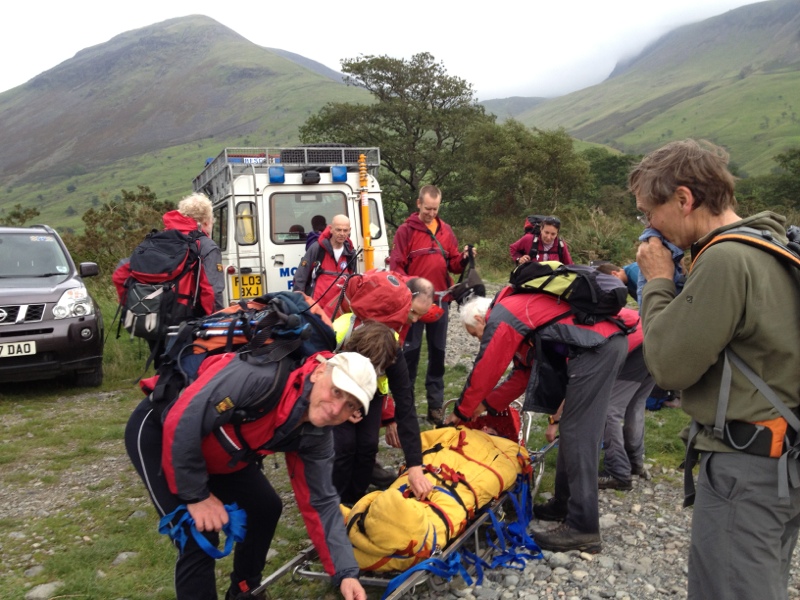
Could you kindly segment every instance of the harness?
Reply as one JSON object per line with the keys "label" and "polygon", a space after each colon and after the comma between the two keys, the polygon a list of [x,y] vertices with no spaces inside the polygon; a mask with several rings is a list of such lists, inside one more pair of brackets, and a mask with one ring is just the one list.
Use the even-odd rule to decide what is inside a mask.
{"label": "harness", "polygon": [[[758,374],[727,346],[723,354],[723,370],[713,427],[699,424],[695,419],[691,422],[687,446],[684,475],[685,507],[694,504],[695,488],[691,469],[698,461],[699,453],[695,448],[696,437],[702,429],[710,431],[715,438],[734,450],[750,454],[778,459],[778,498],[786,500],[789,496],[789,484],[793,488],[800,487],[800,435],[800,420],[797,415],[798,409],[791,410]],[[778,418],[753,423],[726,419],[730,395],[732,368],[732,363],[780,414]],[[707,248],[722,241],[737,241],[763,250],[777,257],[783,264],[800,270],[800,246],[794,238],[787,246],[774,239],[770,232],[747,227],[738,227],[727,231],[712,239],[693,259],[692,266]]]}

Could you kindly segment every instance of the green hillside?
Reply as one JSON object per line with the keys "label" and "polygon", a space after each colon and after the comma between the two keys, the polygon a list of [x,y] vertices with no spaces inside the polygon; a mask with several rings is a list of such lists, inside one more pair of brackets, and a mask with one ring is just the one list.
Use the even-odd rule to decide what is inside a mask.
{"label": "green hillside", "polygon": [[797,43],[797,33],[800,28],[800,2],[796,0],[773,0],[743,7],[705,21],[679,28],[663,37],[632,60],[618,66],[608,80],[598,85],[536,105],[517,117],[522,123],[542,128],[564,127],[576,138],[605,144],[629,153],[644,153],[669,140],[690,136],[707,138],[728,147],[736,164],[747,174],[765,174],[773,165],[771,157],[789,147],[800,145],[800,47]]}
{"label": "green hillside", "polygon": [[179,198],[190,191],[192,178],[199,173],[208,157],[217,155],[225,145],[275,146],[297,142],[297,127],[329,101],[370,102],[370,94],[331,79],[252,43],[213,20],[201,15],[168,21],[119,35],[106,43],[88,49],[21,86],[0,95],[0,129],[6,133],[0,153],[0,209],[20,204],[40,208],[40,219],[61,228],[81,227],[80,215],[91,206],[118,195],[121,190],[147,184],[161,198]]}

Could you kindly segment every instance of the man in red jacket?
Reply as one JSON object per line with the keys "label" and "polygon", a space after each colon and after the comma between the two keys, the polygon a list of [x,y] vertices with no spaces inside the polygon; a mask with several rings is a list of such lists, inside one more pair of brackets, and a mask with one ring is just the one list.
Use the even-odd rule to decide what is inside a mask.
{"label": "man in red jacket", "polygon": [[[146,397],[133,412],[125,429],[125,447],[161,518],[184,506],[198,529],[213,547],[218,543],[220,531],[229,519],[225,506],[235,502],[247,515],[245,538],[235,545],[231,583],[225,600],[248,600],[263,597],[250,594],[259,586],[266,558],[282,509],[281,498],[268,481],[260,463],[266,454],[284,453],[296,500],[310,537],[333,584],[338,586],[345,600],[367,600],[358,578],[359,569],[339,511],[339,497],[331,482],[334,455],[332,429],[353,415],[366,414],[376,389],[376,374],[368,358],[356,353],[315,353],[288,374],[290,359],[266,363],[234,353],[216,355],[204,360],[197,379],[180,394],[161,420],[156,406]],[[216,600],[215,559],[188,533],[175,567],[176,600]]]}
{"label": "man in red jacket", "polygon": [[[551,413],[551,423],[560,422],[561,432],[557,462],[554,498],[546,503],[534,505],[535,516],[540,520],[565,521],[559,527],[535,533],[534,539],[542,549],[561,552],[576,550],[595,553],[602,549],[599,521],[597,464],[611,388],[629,350],[624,330],[612,321],[603,320],[591,325],[579,324],[564,301],[545,294],[512,293],[508,286],[499,293],[490,312],[487,299],[479,298],[467,303],[463,309],[465,315],[474,314],[472,323],[466,323],[469,333],[481,339],[481,346],[461,396],[446,423],[453,424],[472,418],[486,411],[502,411],[521,394],[525,394],[524,410]],[[631,329],[638,322],[638,312],[623,308],[617,317]],[[509,364],[513,364],[511,374],[499,384]],[[563,402],[560,418],[554,416]],[[480,310],[474,311],[470,302],[476,303]]]}
{"label": "man in red jacket", "polygon": [[355,250],[349,238],[351,230],[350,219],[344,215],[335,215],[332,220],[331,225],[325,228],[315,243],[311,244],[296,271],[294,278],[293,289],[304,293],[316,300],[330,318],[334,319],[339,315],[334,314],[341,290],[340,284],[344,281],[343,276],[355,272]]}
{"label": "man in red jacket", "polygon": [[[441,192],[436,186],[426,185],[421,188],[417,204],[419,212],[411,215],[397,230],[390,256],[390,269],[411,277],[422,277],[432,282],[438,297],[442,296],[452,285],[452,280],[448,272],[462,273],[469,254],[467,246],[460,252],[456,237],[450,226],[437,217],[441,201]],[[413,389],[419,363],[423,332],[425,330],[428,344],[428,365],[425,383],[428,408],[428,421],[441,426],[443,418],[442,410],[444,389],[443,379],[449,308],[449,301],[440,302],[444,314],[434,322],[418,322],[411,326],[403,347]]]}

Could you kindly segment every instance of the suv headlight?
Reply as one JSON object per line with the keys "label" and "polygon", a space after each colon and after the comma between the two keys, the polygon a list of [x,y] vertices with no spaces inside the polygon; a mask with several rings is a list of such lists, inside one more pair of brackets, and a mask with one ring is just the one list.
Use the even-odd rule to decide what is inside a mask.
{"label": "suv headlight", "polygon": [[85,287],[71,288],[65,292],[53,309],[53,315],[56,320],[71,317],[79,317],[94,314],[94,305]]}

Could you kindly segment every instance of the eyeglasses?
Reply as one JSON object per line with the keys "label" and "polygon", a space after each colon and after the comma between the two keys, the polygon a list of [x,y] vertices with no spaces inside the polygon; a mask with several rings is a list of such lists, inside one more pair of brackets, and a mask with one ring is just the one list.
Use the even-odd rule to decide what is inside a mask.
{"label": "eyeglasses", "polygon": [[362,410],[360,405],[352,401],[347,401],[345,404],[345,411],[356,417],[360,417],[362,414],[361,410]]}
{"label": "eyeglasses", "polygon": [[644,211],[643,214],[637,215],[637,219],[645,228],[649,228],[651,224],[651,211]]}

